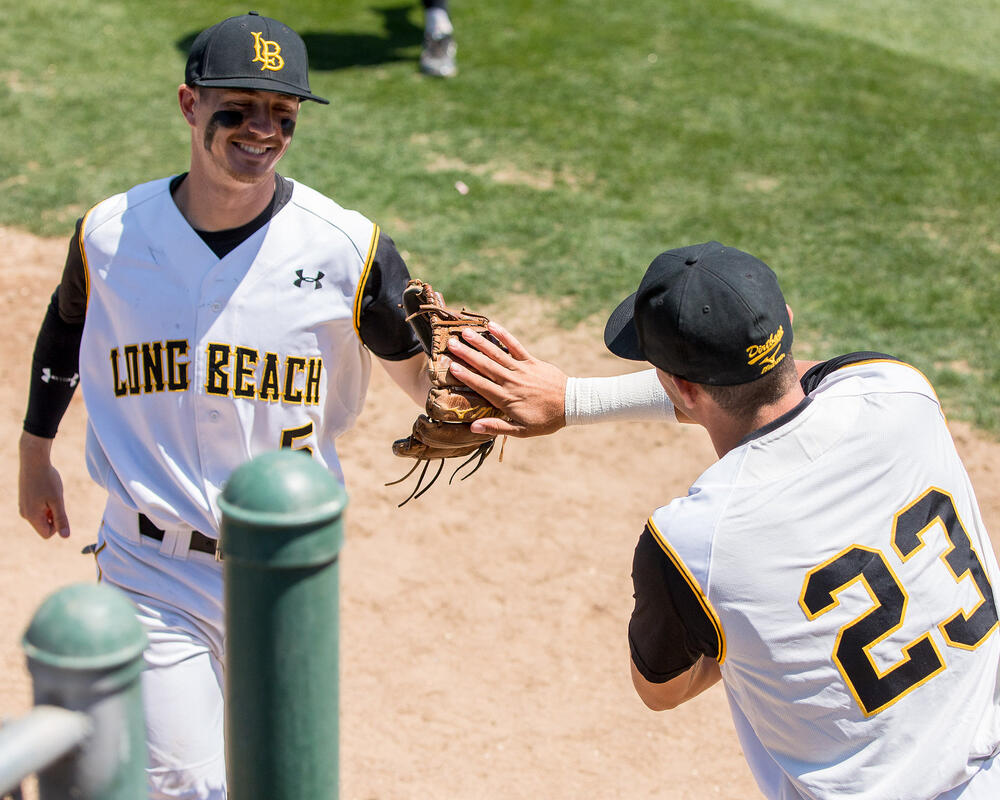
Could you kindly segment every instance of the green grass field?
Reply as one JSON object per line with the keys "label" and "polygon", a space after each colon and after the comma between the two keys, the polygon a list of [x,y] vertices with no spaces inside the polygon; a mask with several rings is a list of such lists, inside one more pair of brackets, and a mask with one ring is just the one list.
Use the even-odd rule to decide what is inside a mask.
{"label": "green grass field", "polygon": [[[461,72],[454,81],[429,81],[416,72],[423,17],[418,3],[312,1],[255,6],[300,30],[310,47],[313,89],[333,102],[329,108],[307,103],[282,170],[379,221],[406,254],[412,271],[467,305],[498,300],[508,288],[556,301],[565,322],[602,319],[660,250],[713,238],[753,252],[776,268],[796,313],[797,355],[818,359],[853,349],[879,349],[907,358],[933,379],[950,414],[1000,436],[1000,369],[994,356],[1000,331],[1000,224],[997,213],[1000,161],[1000,0],[959,0],[946,6],[926,0],[701,0],[453,2]],[[217,2],[123,0],[81,5],[66,0],[5,1],[0,95],[7,128],[0,140],[0,224],[63,237],[90,204],[133,184],[187,168],[188,131],[175,106],[187,48],[196,31],[248,6]]]}

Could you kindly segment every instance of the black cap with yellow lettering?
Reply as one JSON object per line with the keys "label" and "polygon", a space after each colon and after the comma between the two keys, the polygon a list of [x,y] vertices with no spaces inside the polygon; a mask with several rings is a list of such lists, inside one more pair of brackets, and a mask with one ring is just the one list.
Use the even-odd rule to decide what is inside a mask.
{"label": "black cap with yellow lettering", "polygon": [[190,86],[260,90],[283,93],[326,104],[330,101],[312,94],[309,87],[307,50],[302,38],[289,27],[273,19],[251,12],[245,15],[229,18],[206,29],[197,36],[190,51],[185,72],[185,82]]}
{"label": "black cap with yellow lettering", "polygon": [[663,252],[652,261],[636,292],[616,307],[605,328],[605,343],[612,353],[631,360],[647,361],[668,373],[696,383],[715,385],[738,385],[761,378],[786,357],[792,345],[792,330],[786,304],[774,272],[762,261],[749,254],[713,241]]}

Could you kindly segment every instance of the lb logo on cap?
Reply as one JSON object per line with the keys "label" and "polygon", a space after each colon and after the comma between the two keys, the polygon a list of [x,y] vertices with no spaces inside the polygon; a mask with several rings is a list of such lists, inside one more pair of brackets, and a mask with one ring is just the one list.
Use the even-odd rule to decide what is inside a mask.
{"label": "lb logo on cap", "polygon": [[785,353],[781,352],[782,341],[784,336],[783,326],[779,325],[777,331],[769,337],[763,345],[753,345],[747,348],[748,366],[761,365],[760,375],[765,374],[784,359]]}
{"label": "lb logo on cap", "polygon": [[261,32],[251,32],[254,40],[254,48],[255,56],[251,63],[262,63],[261,70],[280,71],[284,66],[284,59],[280,56],[281,49],[280,45],[275,41],[263,39]]}

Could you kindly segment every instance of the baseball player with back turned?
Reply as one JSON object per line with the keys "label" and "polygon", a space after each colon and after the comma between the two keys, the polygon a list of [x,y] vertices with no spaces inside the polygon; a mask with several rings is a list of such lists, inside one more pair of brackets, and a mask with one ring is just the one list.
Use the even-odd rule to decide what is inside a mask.
{"label": "baseball player with back turned", "polygon": [[42,537],[70,532],[58,473],[50,462],[50,445],[79,377],[88,416],[86,455],[90,475],[109,492],[96,550],[99,579],[122,589],[133,601],[150,640],[142,683],[148,734],[150,797],[220,799],[226,795],[223,731],[223,599],[216,499],[232,470],[258,453],[284,446],[304,451],[342,477],[335,441],[357,417],[366,394],[372,352],[406,393],[422,406],[429,388],[423,352],[398,304],[410,274],[391,240],[371,220],[274,171],[291,140],[302,100],[328,102],[309,91],[306,47],[295,31],[272,19],[250,14],[225,20],[200,33],[192,47],[177,99],[191,133],[190,170],[182,174],[140,185],[96,205],[81,219],[36,344],[28,408],[20,446],[20,510]]}
{"label": "baseball player with back turned", "polygon": [[636,292],[620,304],[606,325],[605,342],[614,354],[655,367],[623,378],[569,379],[555,366],[535,359],[503,327],[490,326],[509,354],[467,331],[450,348],[479,374],[454,364],[452,371],[512,418],[476,421],[472,430],[521,436],[550,432],[569,422],[590,422],[672,405],[676,419],[702,424],[720,458],[679,498],[652,512],[637,543],[632,571],[636,602],[628,630],[633,685],[644,702],[655,710],[673,708],[722,680],[743,751],[764,795],[779,800],[862,798],[866,800],[994,800],[1000,796],[1000,638],[995,590],[1000,573],[968,476],[957,454],[935,391],[920,372],[897,359],[873,352],[852,353],[823,362],[793,362],[791,313],[770,267],[747,253],[712,242],[665,251],[651,263]]}

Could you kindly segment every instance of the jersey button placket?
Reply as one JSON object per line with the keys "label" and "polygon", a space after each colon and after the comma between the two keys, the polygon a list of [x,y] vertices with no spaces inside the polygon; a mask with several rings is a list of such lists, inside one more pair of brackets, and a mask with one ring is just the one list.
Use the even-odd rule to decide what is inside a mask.
{"label": "jersey button placket", "polygon": [[202,295],[203,299],[199,306],[196,323],[198,347],[198,387],[196,419],[197,431],[196,435],[197,445],[207,492],[211,494],[209,487],[225,481],[232,466],[224,448],[219,448],[220,427],[225,425],[230,413],[228,406],[230,398],[206,393],[208,377],[207,350],[210,343],[220,343],[232,341],[232,332],[220,314],[224,309],[226,299],[218,294],[220,280],[206,279],[202,286],[203,293],[207,290],[217,297],[210,301]]}

